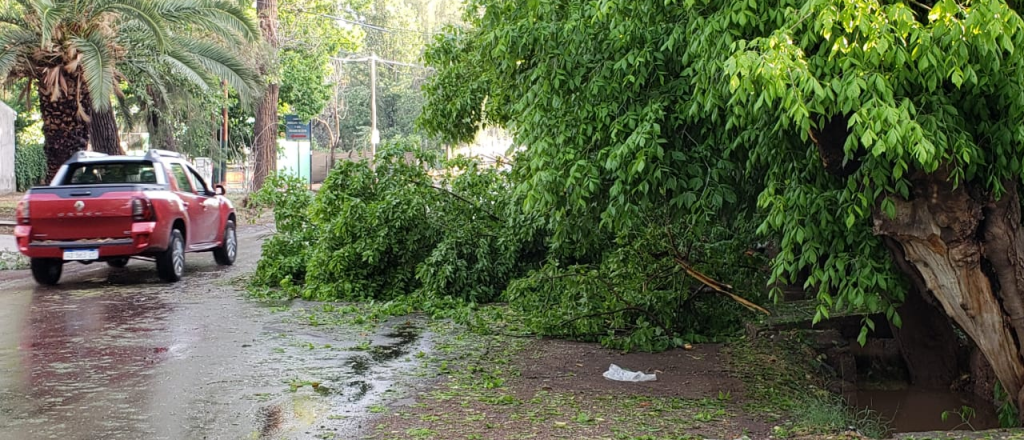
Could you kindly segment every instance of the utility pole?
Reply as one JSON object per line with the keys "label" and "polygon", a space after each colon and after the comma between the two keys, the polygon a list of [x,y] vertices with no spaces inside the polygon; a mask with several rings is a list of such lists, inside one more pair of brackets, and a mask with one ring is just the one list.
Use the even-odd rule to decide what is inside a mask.
{"label": "utility pole", "polygon": [[229,95],[226,80],[222,80],[222,86],[224,94],[224,103],[222,109],[222,121],[221,150],[218,156],[218,175],[214,177],[218,184],[225,185],[226,183],[226,173],[227,161],[226,154],[229,145],[228,138],[228,112],[227,103]]}
{"label": "utility pole", "polygon": [[375,160],[376,152],[376,147],[380,140],[380,135],[377,126],[376,90],[376,55],[372,54],[369,58],[370,64],[371,86],[371,159],[371,166],[373,166],[372,161]]}

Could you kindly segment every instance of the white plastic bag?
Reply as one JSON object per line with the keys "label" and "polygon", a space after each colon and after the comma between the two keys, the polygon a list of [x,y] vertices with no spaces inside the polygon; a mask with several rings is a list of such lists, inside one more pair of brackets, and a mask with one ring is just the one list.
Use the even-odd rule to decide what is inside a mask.
{"label": "white plastic bag", "polygon": [[618,381],[633,382],[637,382],[656,381],[656,374],[648,374],[641,372],[636,372],[620,368],[620,367],[611,363],[609,369],[602,374],[606,379]]}

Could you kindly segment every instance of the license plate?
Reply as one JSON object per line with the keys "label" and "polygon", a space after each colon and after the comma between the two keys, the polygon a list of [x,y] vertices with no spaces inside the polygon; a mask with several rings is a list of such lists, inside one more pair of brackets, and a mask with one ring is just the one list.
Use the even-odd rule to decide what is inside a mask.
{"label": "license plate", "polygon": [[64,260],[95,260],[99,258],[99,254],[98,249],[68,249],[64,250],[63,257]]}

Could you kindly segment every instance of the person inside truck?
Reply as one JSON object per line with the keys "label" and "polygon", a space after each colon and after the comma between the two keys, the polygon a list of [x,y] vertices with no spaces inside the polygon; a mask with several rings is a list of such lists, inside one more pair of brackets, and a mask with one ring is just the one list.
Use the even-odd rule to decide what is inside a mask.
{"label": "person inside truck", "polygon": [[92,167],[86,166],[75,171],[72,176],[70,184],[81,184],[85,185],[92,184],[101,183],[102,179],[100,178]]}

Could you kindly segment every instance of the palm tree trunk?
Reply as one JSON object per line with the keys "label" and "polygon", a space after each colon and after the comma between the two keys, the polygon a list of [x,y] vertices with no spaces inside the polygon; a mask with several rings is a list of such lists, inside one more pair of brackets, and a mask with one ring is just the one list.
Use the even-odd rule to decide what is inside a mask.
{"label": "palm tree trunk", "polygon": [[[279,84],[270,83],[256,110],[254,129],[254,150],[255,156],[252,187],[253,191],[259,190],[268,176],[276,170],[278,121],[277,109],[279,90]],[[257,0],[257,12],[260,23],[261,33],[272,51],[276,51],[278,46],[276,31],[277,17],[277,0]],[[272,66],[265,64],[261,68],[261,74],[266,75],[272,71]]]}
{"label": "palm tree trunk", "polygon": [[36,83],[40,85],[39,92],[40,110],[43,123],[44,149],[47,159],[47,169],[46,182],[50,181],[63,163],[69,159],[75,152],[87,149],[89,130],[86,120],[82,117],[88,118],[90,97],[82,79],[80,69],[70,74],[58,65],[63,79],[69,90],[59,90],[55,91],[45,87],[45,83],[42,79],[47,69],[41,69]]}
{"label": "palm tree trunk", "polygon": [[93,110],[91,119],[88,126],[89,138],[93,151],[114,155],[123,155],[124,151],[121,146],[114,113],[113,107],[111,106],[104,111],[99,111]]}

